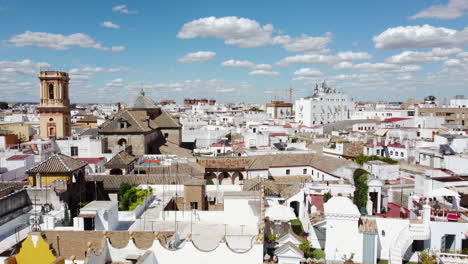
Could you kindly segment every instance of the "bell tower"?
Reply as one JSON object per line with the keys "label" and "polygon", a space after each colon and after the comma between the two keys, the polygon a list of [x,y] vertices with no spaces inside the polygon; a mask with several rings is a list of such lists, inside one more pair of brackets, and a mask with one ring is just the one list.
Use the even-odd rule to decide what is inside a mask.
{"label": "bell tower", "polygon": [[73,108],[70,106],[69,95],[69,78],[68,73],[56,71],[41,71],[39,75],[40,85],[40,103],[37,108],[40,114],[40,137],[49,137],[61,138],[71,136],[71,117],[70,110]]}

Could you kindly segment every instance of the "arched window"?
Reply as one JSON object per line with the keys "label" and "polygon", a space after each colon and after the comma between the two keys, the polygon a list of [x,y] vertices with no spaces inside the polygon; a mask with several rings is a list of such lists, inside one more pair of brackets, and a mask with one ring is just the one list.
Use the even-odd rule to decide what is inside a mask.
{"label": "arched window", "polygon": [[54,99],[54,86],[53,84],[49,84],[48,88],[49,98],[50,99]]}
{"label": "arched window", "polygon": [[118,144],[119,145],[125,147],[127,143],[127,141],[126,140],[122,138],[123,139],[119,139]]}
{"label": "arched window", "polygon": [[404,153],[402,151],[400,154],[401,157],[404,157]]}

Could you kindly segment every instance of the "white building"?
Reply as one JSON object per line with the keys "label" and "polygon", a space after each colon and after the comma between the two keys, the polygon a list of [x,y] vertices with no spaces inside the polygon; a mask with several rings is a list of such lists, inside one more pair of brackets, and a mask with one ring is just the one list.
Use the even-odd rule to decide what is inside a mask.
{"label": "white building", "polygon": [[355,104],[347,94],[338,91],[327,86],[324,81],[319,89],[317,84],[313,95],[296,100],[295,109],[295,121],[307,126],[313,126],[319,124],[326,124],[350,119],[350,115],[354,110]]}
{"label": "white building", "polygon": [[450,99],[450,107],[455,108],[467,108],[468,106],[468,98],[466,98],[462,95],[458,95],[457,97],[456,95],[454,99]]}

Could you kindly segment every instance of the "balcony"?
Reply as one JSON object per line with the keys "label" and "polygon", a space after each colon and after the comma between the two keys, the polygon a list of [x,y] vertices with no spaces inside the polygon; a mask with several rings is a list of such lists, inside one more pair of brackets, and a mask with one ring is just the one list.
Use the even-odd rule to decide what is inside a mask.
{"label": "balcony", "polygon": [[41,102],[40,106],[67,106],[69,104],[69,100],[67,99],[41,99],[40,104]]}

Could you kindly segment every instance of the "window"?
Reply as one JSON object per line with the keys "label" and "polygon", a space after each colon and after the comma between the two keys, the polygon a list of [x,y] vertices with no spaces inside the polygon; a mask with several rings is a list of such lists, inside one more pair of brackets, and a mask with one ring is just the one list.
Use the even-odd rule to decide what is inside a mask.
{"label": "window", "polygon": [[303,174],[307,174],[307,169],[305,169],[307,168],[303,169]]}
{"label": "window", "polygon": [[390,151],[390,155],[393,155],[393,151]]}
{"label": "window", "polygon": [[164,133],[164,138],[168,138],[169,137],[169,133]]}
{"label": "window", "polygon": [[48,91],[49,95],[49,99],[54,99],[54,86],[53,84],[49,84]]}
{"label": "window", "polygon": [[378,148],[376,151],[377,155],[380,155],[380,150]]}
{"label": "window", "polygon": [[400,154],[401,157],[404,157],[404,153],[402,151]]}
{"label": "window", "polygon": [[125,121],[120,121],[119,124],[119,128],[122,129],[123,129],[127,128],[127,122]]}
{"label": "window", "polygon": [[197,210],[198,208],[198,202],[190,202],[190,206],[192,210]]}
{"label": "window", "polygon": [[286,169],[286,175],[290,175],[290,169]]}
{"label": "window", "polygon": [[423,251],[424,249],[424,240],[414,240],[412,244],[412,251],[414,252],[419,251]]}
{"label": "window", "polygon": [[71,154],[71,156],[78,156],[78,147],[74,146],[72,146],[70,150]]}

